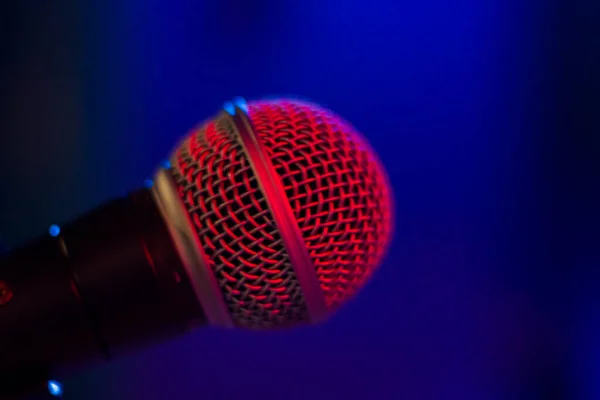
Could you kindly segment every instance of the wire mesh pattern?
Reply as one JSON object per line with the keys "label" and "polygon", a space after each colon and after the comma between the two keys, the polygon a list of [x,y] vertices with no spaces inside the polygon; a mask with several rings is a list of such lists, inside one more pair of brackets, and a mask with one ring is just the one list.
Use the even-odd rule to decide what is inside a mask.
{"label": "wire mesh pattern", "polygon": [[312,104],[286,100],[249,103],[249,115],[257,134],[282,181],[290,205],[294,213],[315,267],[328,306],[333,310],[354,295],[365,283],[381,261],[390,240],[392,229],[392,202],[386,175],[380,163],[366,141],[352,127],[330,112]]}
{"label": "wire mesh pattern", "polygon": [[220,285],[226,305],[236,325],[251,328],[265,328],[284,327],[309,321],[308,314],[302,291],[271,213],[229,118],[222,117],[196,130],[177,150],[174,157],[173,172],[180,196],[183,200],[202,245],[208,262]]}

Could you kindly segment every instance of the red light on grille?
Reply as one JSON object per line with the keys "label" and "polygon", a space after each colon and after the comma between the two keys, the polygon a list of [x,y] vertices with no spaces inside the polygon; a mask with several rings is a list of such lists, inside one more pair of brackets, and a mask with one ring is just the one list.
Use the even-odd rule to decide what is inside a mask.
{"label": "red light on grille", "polygon": [[[320,304],[330,312],[352,297],[366,282],[380,263],[389,244],[392,231],[392,196],[384,169],[365,139],[347,123],[331,112],[313,104],[289,100],[249,102],[247,115],[241,120],[226,113],[193,132],[175,153],[173,165],[175,182],[207,259],[205,263],[214,275],[223,294],[223,300],[235,325],[249,327],[266,327],[287,326],[310,321]],[[305,271],[299,269],[307,266],[314,277],[315,286],[308,285]]]}

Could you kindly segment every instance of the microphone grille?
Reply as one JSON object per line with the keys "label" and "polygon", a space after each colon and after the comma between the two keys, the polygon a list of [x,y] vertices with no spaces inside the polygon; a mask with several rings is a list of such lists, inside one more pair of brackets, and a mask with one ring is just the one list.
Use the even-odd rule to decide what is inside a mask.
{"label": "microphone grille", "polygon": [[286,194],[313,262],[328,309],[333,310],[348,300],[364,285],[383,258],[391,237],[392,227],[392,210],[391,193],[386,174],[375,153],[364,138],[349,124],[333,113],[317,105],[293,100],[279,100],[249,103],[249,116],[264,147],[282,181]]}
{"label": "microphone grille", "polygon": [[[233,119],[225,112],[198,128],[180,145],[173,158],[173,177],[201,246],[206,266],[213,274],[222,293],[223,300],[234,325],[252,328],[270,328],[297,325],[311,320],[306,296],[320,296],[328,312],[333,311],[352,297],[365,284],[381,261],[390,242],[392,230],[392,195],[384,169],[365,139],[340,117],[316,105],[293,100],[278,99],[273,101],[250,102],[247,106],[247,117],[262,152],[269,160],[281,183],[285,198],[266,198]],[[286,202],[289,206],[313,266],[318,293],[304,292],[296,271],[287,249],[269,206],[277,207]]]}
{"label": "microphone grille", "polygon": [[307,307],[284,244],[250,165],[229,118],[221,117],[202,126],[184,142],[176,153],[174,176],[179,190],[179,196],[184,202],[206,256],[207,267],[212,271],[221,289],[224,300],[235,325],[251,328],[264,328],[294,325],[308,320]]}

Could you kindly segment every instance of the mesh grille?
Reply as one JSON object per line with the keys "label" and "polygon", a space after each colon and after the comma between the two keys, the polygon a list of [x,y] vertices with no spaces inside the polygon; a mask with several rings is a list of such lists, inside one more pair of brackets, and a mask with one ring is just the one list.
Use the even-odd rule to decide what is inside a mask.
{"label": "mesh grille", "polygon": [[175,153],[174,168],[175,180],[208,259],[209,264],[217,279],[223,292],[225,302],[236,325],[253,328],[268,328],[293,325],[309,320],[304,298],[284,246],[255,177],[228,118],[221,118],[206,124],[191,135]]}
{"label": "mesh grille", "polygon": [[347,124],[331,113],[314,105],[278,99],[276,102],[259,102],[249,104],[249,114],[259,137],[282,180],[289,201],[316,269],[319,281],[329,307],[335,308],[354,295],[370,276],[382,259],[390,238],[392,229],[391,213],[391,200],[385,173],[366,141]]}

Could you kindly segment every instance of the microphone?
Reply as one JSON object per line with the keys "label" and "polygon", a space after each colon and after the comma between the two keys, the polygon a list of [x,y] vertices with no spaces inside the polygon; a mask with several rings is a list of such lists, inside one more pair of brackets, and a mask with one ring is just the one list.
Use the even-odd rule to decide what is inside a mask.
{"label": "microphone", "polygon": [[238,97],[213,118],[196,127],[176,148],[169,161],[158,170],[151,186],[114,200],[68,224],[51,227],[49,233],[11,253],[0,261],[0,376],[4,378],[0,392],[18,392],[26,376],[29,387],[88,364],[100,362],[205,325],[264,330],[282,329],[324,321],[363,287],[383,259],[391,239],[393,227],[393,198],[386,172],[365,138],[335,113],[312,103],[289,99],[264,100],[247,103]]}

